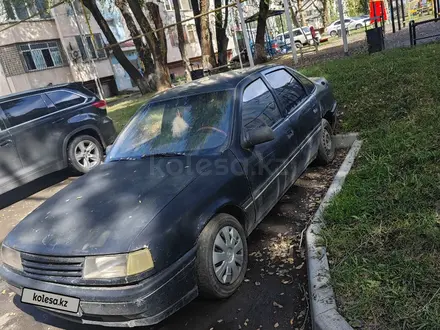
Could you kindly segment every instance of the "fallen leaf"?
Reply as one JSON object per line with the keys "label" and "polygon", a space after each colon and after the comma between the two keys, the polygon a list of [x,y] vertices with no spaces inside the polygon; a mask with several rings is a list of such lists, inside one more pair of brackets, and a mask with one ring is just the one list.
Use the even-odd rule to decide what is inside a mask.
{"label": "fallen leaf", "polygon": [[304,263],[302,263],[296,267],[294,268],[298,269],[301,269],[303,267]]}
{"label": "fallen leaf", "polygon": [[273,306],[280,308],[283,308],[283,306],[275,301],[273,301]]}
{"label": "fallen leaf", "polygon": [[78,196],[77,199],[81,199],[82,197],[83,196]]}
{"label": "fallen leaf", "polygon": [[274,328],[278,328],[279,327],[279,323],[278,322],[274,324]]}
{"label": "fallen leaf", "polygon": [[221,319],[217,320],[218,323],[222,323],[223,321],[223,319]]}
{"label": "fallen leaf", "polygon": [[293,317],[290,321],[290,324],[293,325],[294,320]]}
{"label": "fallen leaf", "polygon": [[260,286],[261,283],[257,281],[258,282],[255,282],[256,287],[257,286]]}
{"label": "fallen leaf", "polygon": [[6,292],[6,290],[4,290],[3,289],[2,294],[5,294]]}

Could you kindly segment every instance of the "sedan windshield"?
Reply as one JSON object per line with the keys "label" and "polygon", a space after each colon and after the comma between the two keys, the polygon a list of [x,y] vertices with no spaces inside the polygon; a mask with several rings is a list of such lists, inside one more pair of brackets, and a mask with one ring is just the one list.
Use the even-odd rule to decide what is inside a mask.
{"label": "sedan windshield", "polygon": [[230,134],[230,125],[232,110],[233,91],[221,91],[176,98],[159,102],[151,102],[137,112],[117,139],[108,156],[106,161],[137,159],[152,156],[160,156],[186,154],[205,154],[219,151],[229,138]]}

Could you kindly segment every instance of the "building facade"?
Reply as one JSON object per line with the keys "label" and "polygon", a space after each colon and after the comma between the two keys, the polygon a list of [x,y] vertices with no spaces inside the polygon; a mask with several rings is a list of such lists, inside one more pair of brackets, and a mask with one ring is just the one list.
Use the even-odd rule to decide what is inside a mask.
{"label": "building facade", "polygon": [[[99,77],[106,96],[122,90],[136,88],[130,78],[110,52],[100,49],[108,43],[98,25],[91,15],[87,15],[88,23],[81,4],[78,0],[71,5],[66,3],[45,11],[45,0],[26,1],[0,0],[0,96],[53,84],[80,81],[90,88],[96,90],[95,79]],[[167,59],[171,74],[175,77],[184,76],[184,69],[178,45],[177,31],[175,27],[165,29],[167,41]],[[120,11],[109,1],[101,6],[101,10],[112,31],[119,42],[131,38]],[[201,67],[201,53],[194,20],[184,22],[185,49],[194,69]],[[172,0],[164,0],[156,3],[159,5],[161,17],[165,26],[176,22]],[[142,67],[133,43],[129,41],[121,44],[123,51],[135,67],[142,72]],[[182,20],[194,17],[190,0],[179,0]],[[211,30],[213,38],[214,52],[216,48],[214,17],[211,17]],[[228,47],[230,51],[233,47],[233,40],[230,36]],[[85,35],[85,39],[81,38],[79,28]]]}
{"label": "building facade", "polygon": [[[44,10],[44,1],[35,0],[35,5],[30,2],[22,2],[3,0],[1,4],[0,31],[0,96],[12,93],[45,86],[52,84],[80,81],[93,88],[96,76],[100,78],[106,95],[111,94],[114,89],[114,75],[110,61],[105,51],[99,51],[94,48],[91,34],[84,31],[87,35],[85,41],[90,48],[90,55],[86,51],[86,47],[80,36],[72,7],[66,4],[61,5],[14,26],[19,21],[30,17]],[[104,43],[103,35],[96,22],[91,18],[90,23],[92,33],[98,46]],[[87,26],[80,6],[75,6],[82,26]],[[91,56],[94,60],[94,66],[90,60]]]}

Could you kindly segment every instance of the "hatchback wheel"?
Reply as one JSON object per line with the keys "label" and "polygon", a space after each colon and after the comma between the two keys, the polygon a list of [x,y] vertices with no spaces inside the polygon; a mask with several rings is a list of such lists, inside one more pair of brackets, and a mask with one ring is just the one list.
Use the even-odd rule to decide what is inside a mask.
{"label": "hatchback wheel", "polygon": [[68,155],[71,168],[76,171],[82,173],[86,173],[96,167],[101,163],[103,156],[103,149],[100,143],[94,137],[86,135],[76,137],[69,145],[68,148]]}
{"label": "hatchback wheel", "polygon": [[335,146],[332,137],[333,132],[330,123],[326,119],[322,119],[322,126],[323,126],[321,138],[319,145],[318,153],[316,161],[320,164],[325,165],[332,162],[335,157]]}
{"label": "hatchback wheel", "polygon": [[226,298],[232,295],[243,282],[248,262],[248,254],[246,236],[243,228],[237,220],[232,216],[228,214],[218,214],[206,225],[199,238],[196,265],[198,285],[200,294],[205,297],[210,298]]}

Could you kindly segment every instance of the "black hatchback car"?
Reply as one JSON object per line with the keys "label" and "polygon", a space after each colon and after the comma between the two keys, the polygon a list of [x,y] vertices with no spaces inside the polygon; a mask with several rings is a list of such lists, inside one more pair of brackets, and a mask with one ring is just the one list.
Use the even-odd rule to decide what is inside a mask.
{"label": "black hatchback car", "polygon": [[80,178],[48,200],[16,226],[5,239],[2,246],[3,263],[0,274],[21,297],[22,302],[35,305],[59,316],[78,322],[111,326],[137,326],[157,323],[200,295],[213,298],[225,298],[233,294],[243,281],[247,267],[247,237],[313,160],[328,164],[335,155],[331,136],[336,114],[336,104],[327,81],[321,78],[310,79],[289,68],[281,66],[266,66],[208,77],[162,93],[140,108],[113,145],[103,165]]}
{"label": "black hatchback car", "polygon": [[79,83],[72,83],[28,91],[23,93],[13,94],[0,98],[0,194],[47,174],[70,166],[77,172],[86,173],[101,163],[104,148],[113,142],[116,135],[112,120],[107,116],[106,103]]}

